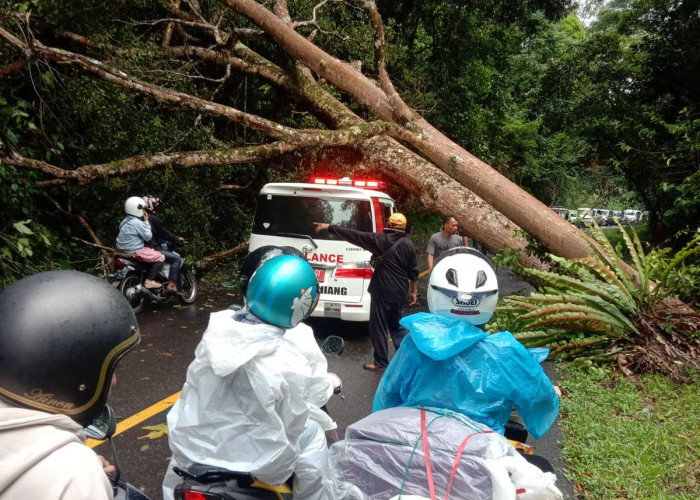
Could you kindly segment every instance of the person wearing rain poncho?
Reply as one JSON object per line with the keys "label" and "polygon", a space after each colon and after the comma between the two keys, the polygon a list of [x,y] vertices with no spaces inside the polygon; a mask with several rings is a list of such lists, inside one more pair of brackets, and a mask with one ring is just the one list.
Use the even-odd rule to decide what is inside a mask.
{"label": "person wearing rain poncho", "polygon": [[381,380],[374,399],[373,411],[399,406],[432,406],[457,411],[501,433],[514,405],[527,429],[536,438],[542,437],[555,421],[559,410],[559,400],[556,390],[535,357],[507,331],[489,335],[476,325],[483,325],[491,318],[498,300],[497,277],[490,264],[478,251],[463,248],[451,250],[431,274],[427,302],[432,313],[419,313],[403,318],[402,323],[410,332],[406,339],[406,349],[399,350]]}
{"label": "person wearing rain poncho", "polygon": [[315,342],[311,329],[300,322],[310,315],[317,301],[317,283],[313,270],[306,261],[294,255],[277,255],[263,260],[259,254],[251,253],[247,261],[257,259],[252,275],[245,285],[246,307],[238,311],[224,310],[213,314],[189,368],[181,396],[169,413],[167,419],[172,457],[163,485],[163,495],[166,500],[173,499],[173,488],[182,481],[173,471],[174,465],[184,470],[195,464],[203,464],[248,473],[269,484],[282,484],[293,476],[294,499],[327,499],[321,478],[327,469],[327,444],[324,432],[336,425],[321,409],[334,391],[333,377],[328,375],[326,359]]}
{"label": "person wearing rain poncho", "polygon": [[537,360],[508,331],[490,335],[476,326],[485,324],[493,314],[498,300],[497,276],[489,261],[477,250],[460,247],[446,251],[431,272],[427,303],[432,313],[418,313],[401,319],[402,325],[410,331],[382,377],[375,395],[372,415],[348,427],[345,440],[334,444],[330,449],[332,468],[328,486],[336,499],[385,499],[401,493],[444,498],[490,498],[495,499],[562,498],[554,483],[557,477],[527,462],[502,435],[514,405],[530,433],[537,439],[545,434],[555,420],[560,407],[557,392]]}

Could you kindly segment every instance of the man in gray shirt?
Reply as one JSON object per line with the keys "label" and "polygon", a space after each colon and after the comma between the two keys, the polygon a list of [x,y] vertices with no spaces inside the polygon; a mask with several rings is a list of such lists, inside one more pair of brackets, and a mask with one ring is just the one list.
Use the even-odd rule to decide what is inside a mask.
{"label": "man in gray shirt", "polygon": [[428,271],[431,271],[440,254],[448,249],[460,246],[469,246],[469,238],[466,236],[462,237],[456,234],[458,229],[458,222],[454,217],[450,216],[443,217],[443,227],[442,231],[434,234],[430,237],[427,247],[427,255]]}

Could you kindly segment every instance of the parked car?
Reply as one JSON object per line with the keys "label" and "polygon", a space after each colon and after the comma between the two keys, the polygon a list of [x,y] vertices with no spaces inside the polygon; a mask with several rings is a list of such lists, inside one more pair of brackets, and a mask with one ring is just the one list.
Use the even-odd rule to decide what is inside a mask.
{"label": "parked car", "polygon": [[580,224],[579,216],[577,211],[573,210],[569,210],[568,219],[570,223],[576,226],[579,226]]}
{"label": "parked car", "polygon": [[607,226],[613,224],[612,217],[612,210],[606,209],[594,209],[594,215],[595,219],[599,226]]}
{"label": "parked car", "polygon": [[640,210],[632,209],[626,209],[623,213],[623,218],[625,222],[631,225],[637,224],[641,222],[642,218],[642,213]]}
{"label": "parked car", "polygon": [[577,208],[578,218],[582,225],[588,224],[592,224],[593,216],[593,209],[587,207]]}
{"label": "parked car", "polygon": [[554,211],[559,215],[568,221],[568,217],[569,211],[567,208],[560,206],[551,206],[550,208]]}

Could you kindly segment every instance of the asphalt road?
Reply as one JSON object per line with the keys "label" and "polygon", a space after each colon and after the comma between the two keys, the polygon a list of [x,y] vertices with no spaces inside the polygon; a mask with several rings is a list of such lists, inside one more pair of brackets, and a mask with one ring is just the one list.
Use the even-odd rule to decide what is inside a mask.
{"label": "asphalt road", "polygon": [[[237,295],[222,288],[201,290],[195,304],[183,307],[174,303],[159,304],[138,315],[143,339],[138,349],[125,357],[120,363],[117,370],[118,383],[110,397],[110,403],[115,409],[123,426],[134,425],[114,438],[124,479],[138,487],[153,499],[161,498],[160,487],[170,456],[167,438],[162,432],[168,408],[183,385],[187,367],[193,358],[194,350],[206,328],[210,312],[224,309],[232,304],[241,302]],[[319,341],[331,334],[342,336],[346,341],[345,351],[341,357],[328,357],[329,370],[338,374],[343,381],[343,397],[332,397],[328,405],[329,413],[338,421],[341,438],[347,426],[370,413],[373,397],[381,375],[361,369],[361,364],[372,360],[372,348],[368,337],[366,324],[342,322],[338,320],[311,319],[310,323]],[[536,453],[547,457],[553,464],[558,477],[558,485],[568,499],[573,497],[572,487],[564,478],[559,444],[560,431],[556,424],[543,439],[528,442],[536,447]],[[499,273],[502,295],[530,293],[530,287],[506,270]],[[419,305],[406,309],[405,314],[426,310],[425,304],[427,277],[422,277],[419,283]],[[110,447],[103,442],[94,449],[113,461]],[[550,363],[545,368],[552,378],[556,376]]]}

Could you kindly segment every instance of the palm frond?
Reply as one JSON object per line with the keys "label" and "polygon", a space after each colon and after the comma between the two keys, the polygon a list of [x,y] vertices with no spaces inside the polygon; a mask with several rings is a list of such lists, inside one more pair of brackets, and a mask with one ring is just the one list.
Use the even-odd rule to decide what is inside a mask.
{"label": "palm frond", "polygon": [[560,275],[549,271],[542,271],[534,269],[528,269],[526,273],[535,276],[552,284],[561,289],[567,290],[569,294],[573,291],[580,292],[590,295],[598,296],[610,302],[613,302],[628,311],[635,312],[637,308],[635,303],[618,288],[603,282],[586,283],[572,277]]}
{"label": "palm frond", "polygon": [[658,286],[654,289],[653,294],[655,297],[659,297],[662,290],[665,286],[670,273],[686,260],[690,256],[700,253],[700,228],[693,239],[677,253],[669,263],[658,281]]}
{"label": "palm frond", "polygon": [[536,328],[555,326],[561,328],[566,328],[574,331],[593,332],[604,332],[614,337],[621,337],[628,333],[628,329],[611,324],[606,319],[597,315],[590,315],[582,313],[563,312],[550,315],[544,318],[528,323],[524,329],[528,330]]}
{"label": "palm frond", "polygon": [[625,283],[625,288],[631,290],[634,285],[626,271],[624,270],[623,263],[612,245],[600,227],[596,225],[596,230],[591,235],[601,246],[604,250],[604,253],[597,247],[589,242],[589,245],[594,254],[598,256],[602,263],[606,263],[611,270],[619,277],[621,281]]}
{"label": "palm frond", "polygon": [[608,283],[617,287],[632,300],[633,299],[631,292],[613,271],[598,260],[597,260],[589,256],[579,260],[580,263],[593,271],[599,278]]}
{"label": "palm frond", "polygon": [[629,235],[622,225],[618,221],[618,225],[633,262],[635,270],[638,275],[641,289],[645,294],[649,288],[647,267],[644,256],[643,248],[636,232],[633,229],[633,234],[635,239],[634,243],[630,238]]}
{"label": "palm frond", "polygon": [[554,305],[532,311],[522,316],[523,319],[546,318],[552,315],[562,313],[579,313],[585,315],[586,320],[592,320],[604,322],[614,328],[630,331],[637,331],[633,324],[623,316],[615,313],[616,307],[610,307],[610,312],[603,309],[602,304],[598,303],[596,306],[588,305],[577,305],[562,303],[564,304]]}

